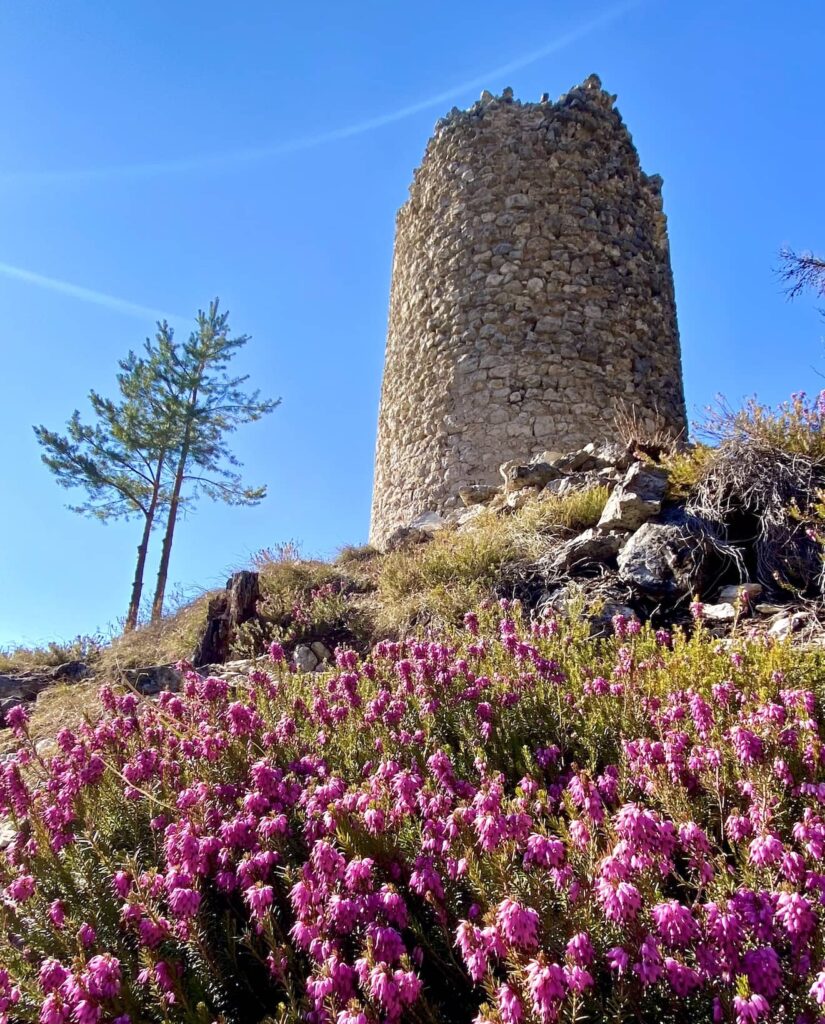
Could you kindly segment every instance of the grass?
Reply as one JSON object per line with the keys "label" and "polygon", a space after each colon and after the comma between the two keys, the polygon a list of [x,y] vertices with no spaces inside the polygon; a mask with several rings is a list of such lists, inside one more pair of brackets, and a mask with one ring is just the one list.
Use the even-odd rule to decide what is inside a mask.
{"label": "grass", "polygon": [[206,622],[208,603],[215,592],[206,592],[155,623],[149,623],[122,634],[101,650],[95,668],[102,678],[117,678],[120,670],[174,662],[191,655]]}
{"label": "grass", "polygon": [[376,620],[380,631],[403,633],[417,625],[433,623],[444,624],[455,623],[467,609],[491,594],[520,567],[527,567],[541,556],[553,539],[584,530],[596,524],[607,500],[607,487],[597,487],[559,497],[533,498],[511,515],[499,516],[487,510],[462,532],[441,531],[427,544],[396,550],[383,558],[377,582]]}
{"label": "grass", "polygon": [[0,648],[0,673],[14,673],[31,669],[55,667],[74,660],[93,661],[99,654],[103,645],[102,637],[80,636],[69,642],[52,641],[44,645],[29,647],[21,645],[10,647]]}

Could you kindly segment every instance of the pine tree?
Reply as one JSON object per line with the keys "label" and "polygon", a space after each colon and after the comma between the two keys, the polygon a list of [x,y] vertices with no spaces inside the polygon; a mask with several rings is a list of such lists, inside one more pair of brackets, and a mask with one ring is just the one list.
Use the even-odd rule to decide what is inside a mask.
{"label": "pine tree", "polygon": [[[158,416],[160,409],[156,396],[157,365],[152,356],[153,346],[147,339],[145,359],[131,352],[119,362],[120,372],[117,377],[120,398],[114,402],[92,390],[88,396],[95,422],[85,423],[76,409],[67,425],[67,433],[59,434],[42,425],[34,427],[35,434],[44,451],[42,459],[63,487],[85,489],[88,500],[68,508],[103,521],[143,517],[143,524],[125,627],[132,630],[137,623],[150,535],[159,515],[169,502],[165,481],[173,436],[170,424]],[[158,324],[155,349],[172,333],[166,323]]]}
{"label": "pine tree", "polygon": [[196,328],[182,344],[175,341],[171,330],[157,345],[152,353],[156,366],[157,380],[164,394],[163,421],[174,425],[173,455],[171,459],[167,517],[152,608],[152,620],[157,621],[162,615],[172,547],[178,516],[183,506],[194,501],[200,494],[234,505],[255,505],[263,499],[267,488],[245,486],[237,470],[240,464],[227,445],[227,436],[243,424],[256,421],[277,407],[281,400],[262,400],[257,390],[247,394],[242,388],[249,376],[232,377],[228,369],[230,361],[250,339],[245,335],[231,338],[227,312],[220,312],[217,297],[206,312],[199,311]]}

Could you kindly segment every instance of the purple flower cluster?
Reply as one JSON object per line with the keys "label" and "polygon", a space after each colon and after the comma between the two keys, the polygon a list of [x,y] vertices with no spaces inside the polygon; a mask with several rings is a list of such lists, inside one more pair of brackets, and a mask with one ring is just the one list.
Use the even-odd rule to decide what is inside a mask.
{"label": "purple flower cluster", "polygon": [[786,646],[751,641],[730,652],[699,630],[690,639],[624,622],[610,640],[593,641],[551,620],[525,624],[516,605],[468,613],[462,631],[441,638],[378,643],[367,659],[339,649],[335,669],[308,677],[291,672],[280,644],[244,686],[186,671],[182,692],[151,701],[104,688],[99,722],[60,734],[46,761],[29,742],[25,715],[14,720],[22,747],[0,766],[0,811],[17,831],[0,860],[0,1022],[102,1022],[299,1019],[311,1024],[389,1024],[435,1018],[495,1024],[547,1024],[572,1018],[662,1020],[663,1007],[688,1007],[697,1019],[813,1023],[825,1020],[825,791],[820,712],[804,661]]}

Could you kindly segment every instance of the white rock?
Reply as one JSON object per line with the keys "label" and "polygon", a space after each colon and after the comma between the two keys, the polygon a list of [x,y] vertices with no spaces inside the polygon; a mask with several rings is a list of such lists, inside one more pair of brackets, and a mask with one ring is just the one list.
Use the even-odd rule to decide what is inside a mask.
{"label": "white rock", "polygon": [[736,617],[737,612],[735,606],[730,603],[720,603],[716,604],[703,604],[703,618],[708,621],[717,622],[728,622],[733,621]]}
{"label": "white rock", "polygon": [[444,519],[438,512],[432,511],[426,511],[415,517],[409,524],[409,528],[421,530],[426,533],[435,533],[442,529],[447,525]]}
{"label": "white rock", "polygon": [[295,649],[293,656],[293,661],[296,667],[299,672],[313,672],[320,660],[308,645],[298,645]]}

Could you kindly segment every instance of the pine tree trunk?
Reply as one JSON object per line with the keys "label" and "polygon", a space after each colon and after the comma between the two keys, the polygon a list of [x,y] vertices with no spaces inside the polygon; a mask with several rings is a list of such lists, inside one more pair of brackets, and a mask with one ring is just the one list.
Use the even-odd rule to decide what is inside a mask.
{"label": "pine tree trunk", "polygon": [[143,583],[143,577],[148,549],[148,544],[152,526],[152,518],[147,513],[141,541],[138,547],[138,553],[128,612],[125,625],[125,631],[129,632],[136,627],[137,623]]}
{"label": "pine tree trunk", "polygon": [[157,508],[164,460],[165,456],[161,455],[156,471],[152,495],[149,506],[146,512],[143,532],[139,548],[129,607],[125,625],[125,632],[133,630],[137,624],[143,585],[143,579],[150,537]]}
{"label": "pine tree trunk", "polygon": [[184,448],[179,460],[170,502],[169,512],[163,540],[155,592],[152,605],[151,620],[154,624],[162,618],[164,597],[175,527],[186,463],[188,456],[188,448]]}

